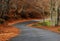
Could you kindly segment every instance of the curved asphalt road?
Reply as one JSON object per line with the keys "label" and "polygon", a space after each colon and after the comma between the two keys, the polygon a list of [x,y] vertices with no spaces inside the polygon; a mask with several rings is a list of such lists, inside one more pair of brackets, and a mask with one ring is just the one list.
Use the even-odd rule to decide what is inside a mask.
{"label": "curved asphalt road", "polygon": [[60,35],[56,33],[51,32],[51,31],[40,29],[28,27],[25,25],[32,23],[33,22],[37,22],[35,21],[29,21],[27,22],[20,23],[13,25],[15,26],[22,30],[21,34],[18,36],[10,40],[11,41],[60,41]]}

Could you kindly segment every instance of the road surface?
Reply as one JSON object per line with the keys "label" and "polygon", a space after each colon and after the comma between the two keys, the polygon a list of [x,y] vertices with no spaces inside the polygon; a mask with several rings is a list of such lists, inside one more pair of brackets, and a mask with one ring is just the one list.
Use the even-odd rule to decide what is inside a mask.
{"label": "road surface", "polygon": [[55,33],[48,30],[46,30],[35,28],[29,27],[25,25],[32,23],[37,21],[26,21],[28,22],[18,23],[14,25],[13,26],[17,27],[23,31],[16,37],[10,40],[11,41],[60,41],[60,34]]}

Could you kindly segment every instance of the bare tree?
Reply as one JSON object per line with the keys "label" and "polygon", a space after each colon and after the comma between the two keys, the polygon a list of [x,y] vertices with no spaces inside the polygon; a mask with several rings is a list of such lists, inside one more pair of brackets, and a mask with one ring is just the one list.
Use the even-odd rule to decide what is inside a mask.
{"label": "bare tree", "polygon": [[59,0],[51,0],[50,3],[51,1],[50,5],[51,3],[50,7],[51,5],[50,9],[51,8],[50,10],[51,20],[52,21],[52,25],[57,26],[59,21],[59,13],[58,12]]}

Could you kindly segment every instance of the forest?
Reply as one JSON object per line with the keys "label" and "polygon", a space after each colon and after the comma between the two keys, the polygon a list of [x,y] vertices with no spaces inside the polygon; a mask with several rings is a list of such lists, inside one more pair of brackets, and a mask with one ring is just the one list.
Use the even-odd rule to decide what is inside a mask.
{"label": "forest", "polygon": [[[57,0],[54,1],[54,0],[46,0],[46,1],[43,0],[41,1],[40,0],[18,0],[18,1],[17,0],[0,0],[0,2],[1,4],[0,4],[0,20],[2,24],[5,21],[9,20],[9,19],[28,19],[28,18],[44,18],[50,16],[52,21],[54,21],[55,20],[57,25],[58,23],[57,21],[59,21],[59,14],[60,12],[59,12],[59,9],[60,9],[59,7],[60,6],[60,4],[59,4],[59,0],[58,1]],[[44,16],[44,17],[43,17]],[[58,16],[58,17],[57,16]],[[55,19],[54,18],[55,18]],[[53,19],[54,19],[54,20]]]}
{"label": "forest", "polygon": [[[59,41],[60,39],[59,40],[57,39],[59,38],[60,38],[60,0],[0,0],[0,33],[1,31],[0,36],[0,41],[9,41],[7,40],[16,41],[24,41],[25,38],[25,41],[29,41],[28,40],[29,38],[31,41],[35,40],[33,41],[39,41],[37,40],[42,41],[51,41],[49,40],[53,41]],[[11,38],[14,37],[17,36],[16,38]],[[41,37],[42,34],[43,37]],[[32,38],[33,39],[30,38],[31,36]],[[57,34],[58,32],[59,34]],[[56,38],[57,40],[55,40]],[[57,33],[54,33],[55,32]],[[56,37],[57,35],[57,38]],[[59,35],[59,37],[58,36]]]}
{"label": "forest", "polygon": [[[0,4],[1,2],[0,7],[0,20],[2,24],[5,20],[6,21],[13,19],[22,19],[35,18],[44,18],[41,16],[48,16],[49,14],[48,15],[49,12],[45,10],[44,11],[44,15],[43,12],[43,7],[41,6],[40,8],[37,4],[36,6],[36,2],[35,2],[32,0],[31,0],[32,2],[33,3],[29,3],[29,1],[25,0],[27,1],[21,0],[16,1],[18,0],[0,0]],[[45,4],[44,3],[44,5],[45,5]],[[47,3],[47,5],[48,5],[48,4]],[[46,5],[46,7],[47,7],[47,6]],[[44,9],[45,9],[45,8],[44,7]]]}

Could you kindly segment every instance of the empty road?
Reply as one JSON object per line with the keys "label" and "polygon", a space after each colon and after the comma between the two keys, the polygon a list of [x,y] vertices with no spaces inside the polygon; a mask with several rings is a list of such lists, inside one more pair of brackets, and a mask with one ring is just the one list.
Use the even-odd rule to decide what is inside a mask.
{"label": "empty road", "polygon": [[46,30],[35,28],[29,27],[25,25],[32,23],[37,21],[26,21],[28,22],[19,23],[12,25],[16,27],[17,27],[22,30],[20,34],[16,37],[11,39],[10,41],[60,41],[60,34],[59,34]]}

